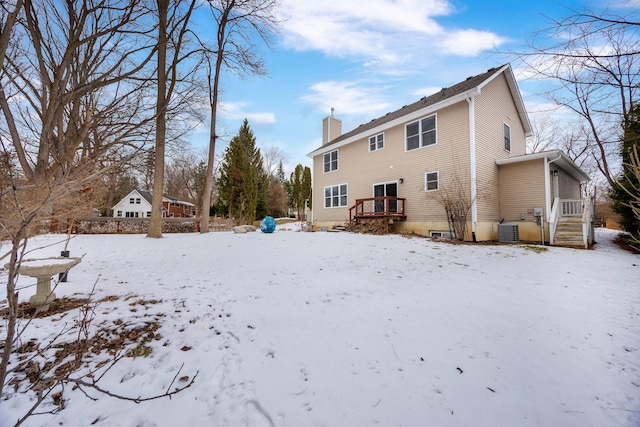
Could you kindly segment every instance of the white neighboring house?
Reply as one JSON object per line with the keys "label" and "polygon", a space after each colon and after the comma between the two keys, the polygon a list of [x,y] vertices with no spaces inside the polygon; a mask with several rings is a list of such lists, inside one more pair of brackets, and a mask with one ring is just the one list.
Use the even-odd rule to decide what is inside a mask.
{"label": "white neighboring house", "polygon": [[[149,218],[151,215],[152,199],[152,192],[145,190],[133,190],[113,207],[113,217],[140,218]],[[195,205],[189,202],[167,195],[163,195],[162,208],[162,217],[192,217],[196,214],[194,211]]]}
{"label": "white neighboring house", "polygon": [[[152,198],[152,192],[140,190],[133,190],[126,196],[119,201],[113,208],[113,217],[142,218],[149,217],[151,216]],[[163,217],[164,216],[164,209],[163,212]]]}

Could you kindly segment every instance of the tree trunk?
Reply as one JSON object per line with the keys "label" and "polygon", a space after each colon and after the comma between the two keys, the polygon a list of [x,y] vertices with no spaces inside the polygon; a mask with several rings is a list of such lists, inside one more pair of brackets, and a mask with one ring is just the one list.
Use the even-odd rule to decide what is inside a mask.
{"label": "tree trunk", "polygon": [[162,207],[164,180],[165,147],[166,133],[166,106],[167,102],[166,91],[167,82],[166,67],[167,35],[167,27],[168,5],[170,0],[157,0],[159,17],[158,54],[158,68],[157,72],[158,82],[157,94],[156,123],[155,152],[154,173],[151,216],[147,237],[158,238],[162,238]]}

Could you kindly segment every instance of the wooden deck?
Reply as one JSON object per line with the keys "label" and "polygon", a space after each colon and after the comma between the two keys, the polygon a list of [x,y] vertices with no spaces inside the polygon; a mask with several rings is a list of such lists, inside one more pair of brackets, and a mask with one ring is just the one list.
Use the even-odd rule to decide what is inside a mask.
{"label": "wooden deck", "polygon": [[406,206],[406,199],[402,198],[386,196],[388,197],[377,197],[361,199],[356,199],[356,204],[349,209],[349,223],[356,222],[362,219],[377,218],[386,218],[396,220],[406,220],[405,208]]}

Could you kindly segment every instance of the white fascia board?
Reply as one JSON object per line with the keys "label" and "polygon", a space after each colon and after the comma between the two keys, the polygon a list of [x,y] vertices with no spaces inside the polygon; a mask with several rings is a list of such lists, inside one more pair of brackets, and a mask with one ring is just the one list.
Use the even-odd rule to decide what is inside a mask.
{"label": "white fascia board", "polygon": [[306,155],[311,158],[324,153],[329,152],[361,139],[366,136],[380,133],[390,128],[425,116],[447,107],[463,101],[470,97],[478,95],[480,92],[478,87],[454,96],[435,104],[431,105],[378,126],[364,131],[337,143],[323,146]]}
{"label": "white fascia board", "polygon": [[560,150],[552,150],[548,151],[529,154],[503,159],[498,159],[495,161],[497,165],[504,165],[517,163],[534,160],[545,159],[558,163],[566,172],[570,173],[573,177],[582,182],[587,182],[591,180],[591,178],[567,156]]}
{"label": "white fascia board", "polygon": [[560,154],[560,150],[552,150],[550,151],[540,152],[518,156],[502,159],[497,159],[495,164],[502,165],[516,163],[533,160],[542,159],[549,157],[552,155],[557,156]]}

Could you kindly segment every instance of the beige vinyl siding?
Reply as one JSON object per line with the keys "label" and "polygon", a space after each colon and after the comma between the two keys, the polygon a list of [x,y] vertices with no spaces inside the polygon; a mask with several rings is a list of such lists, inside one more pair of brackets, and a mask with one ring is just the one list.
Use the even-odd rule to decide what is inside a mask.
{"label": "beige vinyl siding", "polygon": [[[524,129],[511,94],[504,74],[500,74],[483,88],[481,94],[476,97],[475,104],[476,136],[476,160],[478,199],[478,222],[499,220],[498,203],[498,168],[494,160],[522,155],[526,153],[526,139],[524,133]],[[505,122],[511,128],[511,151],[504,150],[504,126]]]}
{"label": "beige vinyl siding", "polygon": [[[571,199],[575,200],[581,198],[581,187],[580,182],[562,170],[559,170],[558,177],[559,197],[562,199]],[[552,194],[554,194],[552,189]]]}
{"label": "beige vinyl siding", "polygon": [[425,172],[439,171],[441,183],[456,173],[465,174],[468,183],[469,144],[468,105],[466,101],[441,110],[437,112],[437,144],[405,152],[405,128],[406,122],[384,130],[384,149],[369,152],[369,137],[379,134],[380,130],[363,135],[360,139],[338,149],[338,170],[328,173],[323,173],[323,154],[314,157],[314,186],[316,190],[313,196],[314,217],[318,222],[339,221],[347,221],[349,217],[348,208],[324,208],[323,191],[324,187],[344,183],[348,183],[348,207],[354,206],[356,199],[373,197],[373,184],[398,181],[401,177],[404,183],[398,184],[398,197],[406,198],[406,212],[408,221],[420,221],[446,219],[442,208],[436,203],[428,199],[424,191]]}
{"label": "beige vinyl siding", "polygon": [[[522,162],[503,165],[499,166],[499,219],[508,222],[517,222],[521,221],[521,215],[525,214],[525,221],[535,221],[533,214],[533,208],[538,207],[545,208],[544,159],[539,159],[526,162]],[[544,212],[545,218],[548,212]]]}

